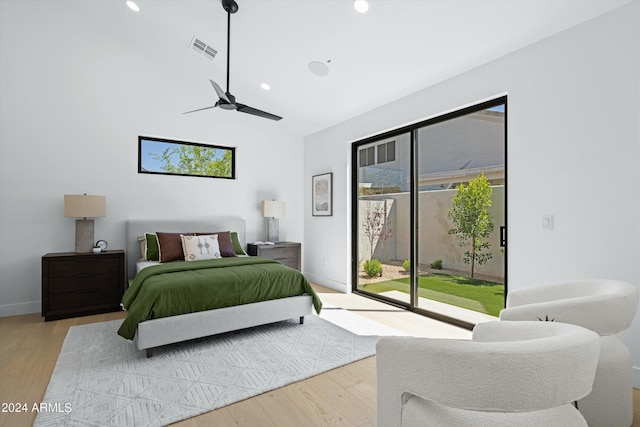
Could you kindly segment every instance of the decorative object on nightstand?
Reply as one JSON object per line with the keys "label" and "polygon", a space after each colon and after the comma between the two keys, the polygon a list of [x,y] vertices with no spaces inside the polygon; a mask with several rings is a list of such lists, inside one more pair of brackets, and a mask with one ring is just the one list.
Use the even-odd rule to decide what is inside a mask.
{"label": "decorative object on nightstand", "polygon": [[75,250],[76,253],[82,253],[91,252],[94,244],[94,222],[93,218],[104,217],[106,209],[106,196],[82,194],[84,195],[64,195],[64,217],[76,218]]}
{"label": "decorative object on nightstand", "polygon": [[101,252],[107,251],[108,243],[106,240],[98,240],[94,246],[94,248],[97,247],[99,248]]}
{"label": "decorative object on nightstand", "polygon": [[301,244],[294,242],[281,242],[274,244],[257,244],[255,243],[247,245],[247,253],[251,256],[260,256],[276,260],[280,262],[284,265],[301,271],[301,267],[300,263],[301,259]]}
{"label": "decorative object on nightstand", "polygon": [[126,278],[125,273],[125,252],[121,250],[110,250],[98,254],[90,253],[50,253],[42,256],[42,314],[46,321],[116,311],[121,311],[120,302],[125,289]]}
{"label": "decorative object on nightstand", "polygon": [[284,217],[285,215],[286,203],[282,201],[270,200],[262,201],[262,217],[269,217],[268,230],[268,241],[275,243],[279,243],[279,218]]}

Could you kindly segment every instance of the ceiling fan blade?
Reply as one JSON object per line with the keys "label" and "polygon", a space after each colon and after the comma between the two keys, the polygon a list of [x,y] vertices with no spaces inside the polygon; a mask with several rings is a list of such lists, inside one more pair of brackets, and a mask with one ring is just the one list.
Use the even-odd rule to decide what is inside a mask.
{"label": "ceiling fan blade", "polygon": [[236,110],[240,112],[246,113],[265,118],[277,121],[282,119],[282,117],[263,111],[257,109],[243,104],[236,103]]}
{"label": "ceiling fan blade", "polygon": [[212,80],[210,80],[210,82],[219,98],[225,101],[230,104],[232,104],[232,103],[229,99],[225,93],[220,87],[219,85]]}
{"label": "ceiling fan blade", "polygon": [[186,114],[195,112],[205,110],[214,108],[218,106],[218,104],[216,104],[216,105],[208,107],[206,107],[194,110],[188,111],[181,114]]}

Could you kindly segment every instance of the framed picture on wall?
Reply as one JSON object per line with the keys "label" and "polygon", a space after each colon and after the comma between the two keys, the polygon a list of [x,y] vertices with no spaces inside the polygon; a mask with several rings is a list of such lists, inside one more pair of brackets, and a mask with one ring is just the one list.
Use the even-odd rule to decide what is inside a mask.
{"label": "framed picture on wall", "polygon": [[332,173],[324,173],[326,174],[316,175],[312,177],[312,216],[332,216]]}

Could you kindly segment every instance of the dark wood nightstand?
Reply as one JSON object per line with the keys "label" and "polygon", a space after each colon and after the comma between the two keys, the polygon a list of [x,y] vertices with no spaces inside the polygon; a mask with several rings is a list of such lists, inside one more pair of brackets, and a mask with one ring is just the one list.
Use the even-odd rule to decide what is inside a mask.
{"label": "dark wood nightstand", "polygon": [[42,314],[46,321],[116,311],[121,310],[120,304],[125,288],[125,252],[121,250],[111,250],[99,253],[50,253],[42,256]]}
{"label": "dark wood nightstand", "polygon": [[282,242],[272,245],[262,245],[248,244],[247,247],[249,256],[260,256],[280,261],[282,264],[300,271],[301,267],[301,244],[293,242]]}

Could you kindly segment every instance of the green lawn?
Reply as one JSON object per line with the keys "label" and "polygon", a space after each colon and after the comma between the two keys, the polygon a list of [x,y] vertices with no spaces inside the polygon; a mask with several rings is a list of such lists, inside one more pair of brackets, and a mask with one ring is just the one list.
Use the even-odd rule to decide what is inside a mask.
{"label": "green lawn", "polygon": [[[497,317],[504,306],[504,285],[499,283],[443,274],[430,274],[418,278],[419,296],[433,300],[476,311],[489,314]],[[378,293],[395,290],[409,293],[409,277],[396,280],[367,284],[362,289],[372,293]]]}

